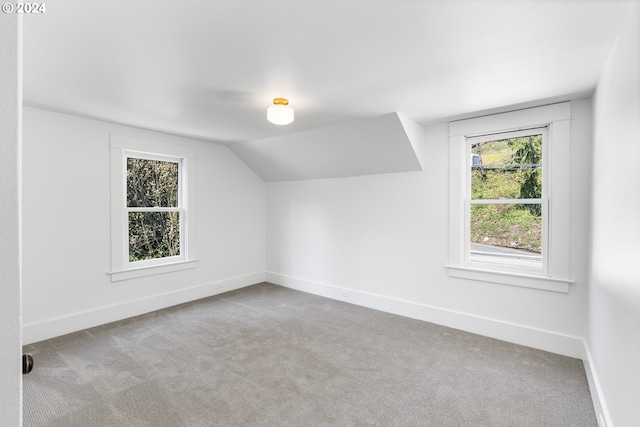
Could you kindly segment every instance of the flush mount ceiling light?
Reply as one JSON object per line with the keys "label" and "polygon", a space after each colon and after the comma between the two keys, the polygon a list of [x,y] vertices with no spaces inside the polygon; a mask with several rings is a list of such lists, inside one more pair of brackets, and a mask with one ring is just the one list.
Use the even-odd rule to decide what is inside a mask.
{"label": "flush mount ceiling light", "polygon": [[291,123],[294,119],[294,110],[288,106],[288,100],[285,98],[274,98],[273,103],[274,105],[270,106],[267,110],[267,120],[272,123],[278,125],[286,125]]}

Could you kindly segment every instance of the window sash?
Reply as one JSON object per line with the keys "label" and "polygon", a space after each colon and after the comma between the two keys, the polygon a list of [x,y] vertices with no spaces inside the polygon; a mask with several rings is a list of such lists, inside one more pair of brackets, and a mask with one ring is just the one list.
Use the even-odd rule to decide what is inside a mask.
{"label": "window sash", "polygon": [[[126,269],[143,267],[183,261],[187,259],[187,251],[185,231],[186,210],[184,207],[184,185],[185,181],[184,176],[184,158],[151,153],[123,150],[122,156],[123,166],[122,170],[124,175],[123,180],[122,196],[125,203],[123,203],[123,222],[125,226],[123,228],[123,265]],[[173,207],[161,207],[157,206],[139,207],[128,207],[126,201],[128,200],[126,175],[127,171],[127,158],[133,158],[156,161],[175,163],[178,165],[178,180],[177,187],[178,191],[177,200],[177,206]],[[130,261],[129,222],[129,214],[134,212],[177,212],[179,220],[179,245],[180,251],[179,255],[142,260]]]}
{"label": "window sash", "polygon": [[[548,243],[549,241],[548,221],[549,199],[499,199],[491,200],[484,199],[480,200],[467,200],[465,203],[465,228],[464,239],[465,267],[478,268],[497,269],[512,273],[537,274],[548,275],[549,257]],[[532,259],[523,254],[518,257],[514,256],[507,254],[501,256],[497,255],[485,256],[477,254],[473,254],[471,247],[471,206],[488,205],[520,205],[523,204],[540,204],[542,213],[541,247],[540,262],[536,263],[530,262]],[[518,261],[517,257],[524,259],[530,259],[527,261]]]}
{"label": "window sash", "polygon": [[[465,138],[464,149],[464,163],[463,167],[464,175],[464,220],[463,249],[464,253],[463,262],[466,267],[474,268],[499,270],[507,272],[548,275],[549,264],[548,207],[548,188],[549,184],[548,169],[547,140],[548,126],[538,126],[525,129],[470,136]],[[534,135],[542,135],[542,198],[530,199],[514,199],[510,198],[488,199],[472,199],[472,172],[471,148],[473,144],[505,139],[531,136]],[[497,205],[501,204],[506,205],[515,204],[541,204],[542,211],[541,262],[537,263],[514,261],[513,257],[508,255],[491,257],[471,254],[471,205]]]}
{"label": "window sash", "polygon": [[[125,175],[124,180],[124,193],[125,207],[130,208],[126,202],[128,200],[126,175],[127,171],[127,159],[131,158],[163,162],[172,163],[176,163],[178,166],[178,180],[177,187],[178,191],[177,200],[177,206],[171,208],[181,208],[183,205],[183,198],[184,194],[183,187],[184,180],[183,176],[184,172],[184,158],[172,156],[150,153],[126,150],[123,153],[123,170]],[[155,206],[146,206],[149,208],[160,208]]]}

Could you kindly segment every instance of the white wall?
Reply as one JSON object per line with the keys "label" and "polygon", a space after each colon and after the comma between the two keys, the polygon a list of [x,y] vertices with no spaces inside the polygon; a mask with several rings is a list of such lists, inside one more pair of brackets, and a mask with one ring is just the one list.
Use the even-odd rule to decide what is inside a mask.
{"label": "white wall", "polygon": [[449,194],[448,175],[448,124],[435,125],[426,129],[424,171],[337,179],[271,183],[267,185],[267,279],[276,283],[347,301],[443,324],[576,357],[582,357],[586,317],[588,224],[591,135],[591,105],[589,100],[572,101],[572,152],[571,177],[572,241],[572,278],[576,281],[568,294],[451,278],[447,274]]}
{"label": "white wall", "polygon": [[640,3],[636,2],[600,79],[594,98],[594,139],[592,245],[590,281],[588,342],[593,366],[598,376],[600,397],[609,410],[609,424],[617,427],[636,426],[640,423],[640,270],[640,57]]}
{"label": "white wall", "polygon": [[[24,108],[24,273],[23,291],[24,341],[28,343],[259,282],[264,279],[265,261],[265,183],[225,146],[31,108]],[[197,177],[196,188],[197,251],[198,265],[195,269],[112,283],[108,274],[110,267],[110,160],[109,133],[115,133],[186,146],[196,150]]]}
{"label": "white wall", "polygon": [[0,104],[0,386],[0,426],[22,426],[21,369],[21,351],[20,290],[21,274],[20,197],[21,108],[22,100],[21,70],[22,54],[22,28],[21,15],[1,14],[0,19]]}

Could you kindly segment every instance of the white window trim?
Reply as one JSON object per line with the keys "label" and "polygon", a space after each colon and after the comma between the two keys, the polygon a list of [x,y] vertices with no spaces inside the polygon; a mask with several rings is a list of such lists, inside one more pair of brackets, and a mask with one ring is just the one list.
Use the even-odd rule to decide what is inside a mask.
{"label": "white window trim", "polygon": [[[498,269],[500,271],[530,275],[547,275],[548,269],[548,196],[548,189],[547,168],[543,166],[542,171],[542,195],[540,199],[491,199],[471,200],[471,171],[470,156],[466,156],[463,168],[465,191],[463,195],[465,202],[465,208],[464,219],[465,223],[464,254],[470,254],[470,205],[487,204],[540,203],[543,212],[542,233],[542,264],[540,268],[521,266],[515,264],[507,265],[497,260],[493,261],[483,260],[481,256],[474,258],[465,256],[464,262],[466,267],[488,270]],[[546,166],[547,158],[547,135],[548,131],[547,127],[529,129],[515,132],[484,134],[486,135],[465,138],[466,145],[465,150],[469,151],[472,143],[542,134],[543,145],[542,150],[542,164]]]}
{"label": "white window trim", "polygon": [[[126,225],[128,218],[128,214],[132,212],[178,212],[180,216],[180,225],[179,240],[180,254],[172,257],[157,258],[139,261],[132,263],[129,261],[127,241],[124,242],[125,246],[122,259],[124,270],[128,270],[157,265],[161,265],[181,262],[188,259],[188,252],[187,239],[185,232],[188,223],[187,212],[183,202],[187,200],[186,193],[187,180],[185,178],[187,161],[181,157],[147,153],[129,150],[122,150],[122,162],[123,174],[127,167],[127,159],[131,158],[135,158],[165,162],[178,163],[178,207],[157,207],[135,208],[129,207],[125,204],[123,207],[124,220]],[[122,190],[122,199],[127,201],[127,187],[125,181]]]}
{"label": "white window trim", "polygon": [[[195,150],[191,148],[121,135],[110,134],[111,160],[111,269],[109,273],[113,282],[195,268],[197,261],[195,254]],[[183,181],[181,198],[187,202],[182,205],[183,219],[183,228],[181,232],[181,256],[133,263],[128,263],[128,249],[126,203],[126,157],[141,155],[145,158],[156,158],[161,160],[169,158],[180,159]]]}
{"label": "white window trim", "polygon": [[[450,158],[450,185],[449,262],[448,266],[449,276],[494,283],[568,293],[570,284],[574,282],[570,277],[570,135],[571,108],[569,102],[556,104],[452,122],[449,126]],[[545,148],[545,175],[543,182],[547,182],[545,207],[548,211],[544,237],[548,238],[545,269],[534,274],[515,271],[496,265],[480,265],[467,262],[468,236],[466,191],[469,161],[467,147],[467,138],[479,135],[502,133],[542,127],[547,127],[547,136],[548,142]]]}

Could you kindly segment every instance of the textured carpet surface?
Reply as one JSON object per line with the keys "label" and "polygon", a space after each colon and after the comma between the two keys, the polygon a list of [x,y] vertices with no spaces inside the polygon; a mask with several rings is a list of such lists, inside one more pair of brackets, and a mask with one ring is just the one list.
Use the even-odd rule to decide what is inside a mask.
{"label": "textured carpet surface", "polygon": [[264,283],[224,294],[26,346],[36,361],[32,373],[24,376],[24,426],[471,426],[597,426],[582,361],[423,322],[401,317]]}

